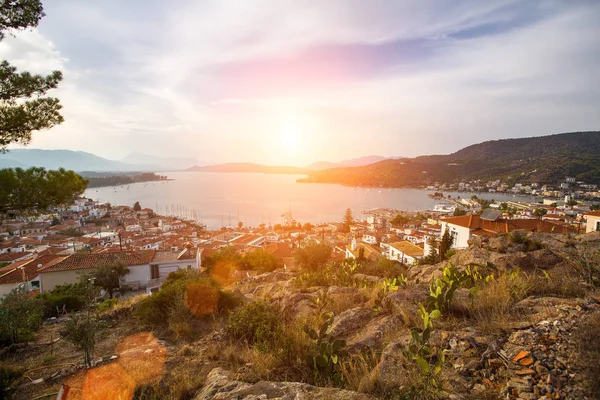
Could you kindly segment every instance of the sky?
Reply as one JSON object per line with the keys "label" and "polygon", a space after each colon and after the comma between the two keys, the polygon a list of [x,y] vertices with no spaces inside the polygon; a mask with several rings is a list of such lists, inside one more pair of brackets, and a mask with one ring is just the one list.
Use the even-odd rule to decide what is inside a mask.
{"label": "sky", "polygon": [[57,69],[63,71],[64,81],[51,94],[61,99],[64,124],[35,134],[29,148],[82,150],[112,159],[120,159],[135,151],[161,157],[194,157],[202,164],[225,162],[255,162],[274,165],[302,165],[321,160],[335,161],[375,154],[385,156],[416,156],[426,154],[447,154],[474,143],[494,139],[536,136],[565,132],[600,129],[600,0],[511,0],[366,0],[291,1],[287,0],[126,0],[57,0],[44,2],[46,16],[37,28],[19,33],[0,42],[0,57],[30,72],[45,73]]}

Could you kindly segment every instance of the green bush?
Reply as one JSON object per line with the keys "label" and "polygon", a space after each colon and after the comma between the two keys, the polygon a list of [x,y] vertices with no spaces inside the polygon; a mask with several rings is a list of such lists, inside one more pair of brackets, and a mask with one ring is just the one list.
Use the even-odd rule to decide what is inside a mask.
{"label": "green bush", "polygon": [[117,304],[118,303],[118,299],[108,299],[100,303],[97,307],[97,311],[100,313],[104,313],[104,312],[112,310]]}
{"label": "green bush", "polygon": [[276,340],[282,336],[283,330],[280,311],[269,303],[264,301],[258,301],[246,304],[241,310],[231,313],[229,318],[229,322],[226,328],[227,333],[234,339],[247,341],[249,345],[254,345],[259,351],[267,351],[276,345]]}
{"label": "green bush", "polygon": [[178,301],[182,301],[186,288],[192,281],[185,280],[171,281],[167,286],[165,283],[159,291],[145,298],[137,303],[133,311],[133,316],[143,324],[149,326],[166,326],[171,308],[175,306]]}
{"label": "green bush", "polygon": [[84,286],[79,283],[75,284],[58,285],[52,291],[41,293],[38,297],[42,302],[44,310],[44,316],[47,318],[56,316],[57,308],[62,309],[65,305],[66,310],[70,312],[81,310],[85,302],[86,292]]}
{"label": "green bush", "polygon": [[3,398],[4,395],[9,395],[9,389],[12,384],[15,380],[19,378],[23,375],[24,371],[23,369],[0,361],[0,398]]}

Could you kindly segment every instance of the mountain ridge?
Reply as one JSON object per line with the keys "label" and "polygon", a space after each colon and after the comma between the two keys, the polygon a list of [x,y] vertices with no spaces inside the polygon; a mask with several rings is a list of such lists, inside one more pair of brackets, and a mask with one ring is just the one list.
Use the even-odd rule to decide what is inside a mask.
{"label": "mountain ridge", "polygon": [[311,171],[308,177],[298,182],[331,183],[338,183],[355,186],[413,187],[430,185],[436,182],[447,183],[471,179],[493,180],[502,179],[507,182],[519,181],[545,183],[557,183],[568,176],[591,183],[600,183],[600,131],[585,131],[524,138],[501,139],[473,144],[448,155],[429,155],[399,160],[384,160],[367,166],[338,168],[321,171]]}

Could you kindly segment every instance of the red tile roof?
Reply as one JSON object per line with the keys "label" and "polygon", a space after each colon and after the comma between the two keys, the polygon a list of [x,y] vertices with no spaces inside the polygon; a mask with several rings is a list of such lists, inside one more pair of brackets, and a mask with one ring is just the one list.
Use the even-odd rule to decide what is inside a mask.
{"label": "red tile roof", "polygon": [[590,216],[600,217],[600,210],[596,211],[593,211],[587,212],[583,215]]}
{"label": "red tile roof", "polygon": [[123,262],[129,266],[149,264],[154,256],[156,250],[142,250],[140,251],[108,252],[96,253],[76,253],[71,255],[61,262],[46,268],[41,269],[40,272],[46,273],[51,272],[76,270],[91,269],[96,267],[104,263],[119,261]]}
{"label": "red tile roof", "polygon": [[574,232],[572,228],[565,225],[553,223],[549,221],[536,219],[517,219],[490,221],[482,219],[477,215],[468,215],[444,219],[443,222],[469,228],[475,234],[482,231],[497,233],[506,233],[517,230],[526,230],[534,232],[557,233]]}
{"label": "red tile roof", "polygon": [[[31,280],[36,277],[41,269],[44,268],[49,267],[65,259],[67,257],[63,257],[54,255],[47,255],[36,258],[38,259],[27,260],[27,262],[7,272],[0,273],[0,285],[5,284],[13,284]],[[41,263],[42,267],[38,267]]]}

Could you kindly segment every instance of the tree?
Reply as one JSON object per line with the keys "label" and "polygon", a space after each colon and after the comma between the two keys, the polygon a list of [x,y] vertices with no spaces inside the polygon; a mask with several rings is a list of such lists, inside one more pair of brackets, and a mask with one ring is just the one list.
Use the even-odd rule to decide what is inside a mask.
{"label": "tree", "polygon": [[326,264],[331,257],[332,249],[328,243],[321,243],[314,241],[312,241],[302,247],[297,248],[294,252],[295,263],[301,268],[307,270],[315,271]]}
{"label": "tree", "polygon": [[308,232],[312,231],[312,230],[314,227],[314,225],[308,222],[303,225],[303,229]]}
{"label": "tree", "polygon": [[461,216],[466,215],[466,211],[459,207],[456,207],[453,213],[453,216]]}
{"label": "tree", "polygon": [[13,343],[19,343],[19,333],[35,331],[41,326],[43,314],[42,303],[30,295],[21,293],[18,289],[15,289],[4,297],[0,303],[0,340],[7,339]]}
{"label": "tree", "polygon": [[141,207],[139,201],[136,201],[133,207],[133,210],[136,212],[140,212],[142,208]]}
{"label": "tree", "polygon": [[391,224],[395,226],[399,226],[407,223],[409,220],[408,218],[400,214],[398,214],[391,220]]}
{"label": "tree", "polygon": [[590,209],[591,211],[600,210],[600,203],[595,203],[591,205],[590,204]]}
{"label": "tree", "polygon": [[450,250],[452,246],[453,241],[448,229],[447,228],[442,236],[439,247],[439,255],[440,261],[444,261],[446,252]]}
{"label": "tree", "polygon": [[109,298],[112,299],[114,291],[120,287],[121,279],[130,271],[126,264],[121,261],[114,261],[98,265],[91,273],[90,275],[95,285],[105,290],[109,293]]}
{"label": "tree", "polygon": [[361,246],[359,249],[359,253],[357,259],[357,261],[362,262],[366,260],[365,256],[365,252],[364,247]]}
{"label": "tree", "polygon": [[579,204],[576,200],[572,199],[570,199],[566,204],[570,207],[574,207],[575,205]]}
{"label": "tree", "polygon": [[86,315],[73,315],[66,324],[65,329],[67,333],[65,339],[72,343],[84,353],[84,362],[88,368],[92,368],[92,355],[95,346],[100,337],[101,332],[99,323],[95,317],[89,313]]}
{"label": "tree", "polygon": [[253,270],[261,272],[269,272],[273,271],[277,269],[279,265],[276,257],[265,250],[261,248],[254,250],[247,253],[243,256],[240,263],[242,268],[246,270]]}
{"label": "tree", "polygon": [[533,212],[534,215],[541,219],[543,216],[547,214],[548,210],[545,208],[536,208]]}
{"label": "tree", "polygon": [[241,221],[239,221],[237,225],[238,225],[238,229],[242,229],[243,225],[243,222]]}
{"label": "tree", "polygon": [[0,214],[29,212],[33,213],[46,211],[53,207],[57,207],[69,204],[83,193],[88,181],[74,172],[63,169],[53,170],[46,170],[42,168],[34,167],[27,169],[16,168],[0,169],[0,176]]}
{"label": "tree", "polygon": [[348,232],[350,231],[350,227],[353,222],[353,217],[352,212],[350,208],[347,208],[345,212],[343,222],[344,220],[344,232]]}
{"label": "tree", "polygon": [[[44,96],[48,90],[56,88],[62,79],[62,72],[53,70],[48,76],[34,75],[28,72],[17,72],[17,68],[2,60],[0,64],[0,152],[4,152],[9,144],[14,143],[28,144],[31,139],[32,132],[37,130],[48,129],[63,122],[63,118],[59,113],[61,106],[58,99]],[[36,27],[40,20],[44,16],[43,7],[39,0],[0,1],[0,41],[5,37],[6,31],[19,30]]]}
{"label": "tree", "polygon": [[95,314],[97,307],[96,301],[97,291],[92,284],[90,277],[84,275],[80,280],[80,288],[84,296],[83,295],[85,312],[81,314],[75,314],[71,316],[65,327],[66,334],[65,339],[72,343],[84,353],[84,362],[88,368],[92,367],[92,356],[94,348],[102,332],[102,326]]}

